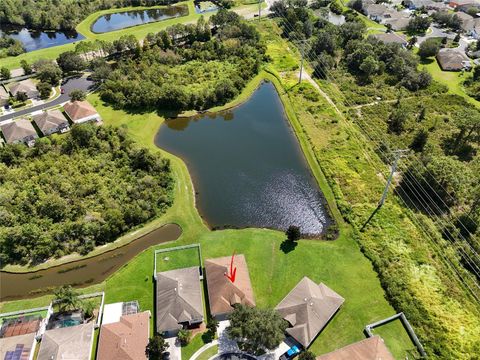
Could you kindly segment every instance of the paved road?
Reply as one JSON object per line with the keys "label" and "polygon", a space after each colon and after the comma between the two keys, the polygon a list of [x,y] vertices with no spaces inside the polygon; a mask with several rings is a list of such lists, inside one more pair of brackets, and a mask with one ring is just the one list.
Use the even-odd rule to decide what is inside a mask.
{"label": "paved road", "polygon": [[74,78],[69,79],[62,87],[65,89],[65,93],[60,95],[59,97],[49,102],[39,105],[31,107],[8,114],[0,116],[0,123],[4,121],[24,115],[29,114],[33,112],[43,110],[69,101],[69,95],[72,90],[76,89],[80,89],[84,91],[89,91],[93,85],[92,81],[86,79],[86,75],[82,77]]}

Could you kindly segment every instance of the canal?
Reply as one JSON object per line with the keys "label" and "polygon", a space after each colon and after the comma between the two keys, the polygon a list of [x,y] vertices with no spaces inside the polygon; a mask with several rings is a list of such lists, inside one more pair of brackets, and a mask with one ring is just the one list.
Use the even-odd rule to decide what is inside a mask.
{"label": "canal", "polygon": [[296,138],[284,113],[282,103],[272,83],[265,83],[258,88],[247,102],[229,111],[192,118],[179,118],[166,121],[161,127],[155,139],[156,145],[180,157],[185,161],[194,182],[197,198],[197,205],[204,220],[213,228],[234,227],[238,228],[253,227],[284,230],[290,225],[300,226],[302,233],[314,236],[322,234],[330,223],[325,200],[311,172]]}

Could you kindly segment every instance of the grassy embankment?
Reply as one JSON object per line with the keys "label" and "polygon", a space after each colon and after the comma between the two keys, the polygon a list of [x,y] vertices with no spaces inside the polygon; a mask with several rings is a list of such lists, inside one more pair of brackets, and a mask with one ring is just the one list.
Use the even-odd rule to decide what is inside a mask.
{"label": "grassy embankment", "polygon": [[[202,222],[195,207],[192,185],[186,166],[180,159],[165,153],[171,159],[177,182],[175,191],[176,201],[172,208],[161,218],[154,222],[156,226],[168,222],[175,222],[182,226],[184,231],[181,237],[174,245],[198,243],[202,245],[203,258],[228,255],[234,251],[246,254],[258,306],[265,307],[274,307],[305,274],[318,282],[322,281],[346,298],[344,306],[313,344],[311,350],[319,354],[364,338],[362,331],[366,324],[393,314],[393,310],[386,300],[378,278],[371,264],[361,253],[349,226],[343,223],[333,201],[334,196],[322,176],[322,172],[311,151],[308,139],[303,132],[286,93],[281,91],[282,101],[314,173],[333,210],[334,215],[339,222],[341,234],[339,239],[334,242],[302,240],[294,251],[286,254],[279,249],[285,235],[277,231],[258,229],[230,230],[210,232]],[[153,310],[153,285],[151,279],[153,264],[153,247],[143,252],[101,284],[82,290],[86,292],[106,290],[106,303],[138,299],[143,309]],[[89,100],[96,107],[106,123],[118,126],[125,125],[134,139],[141,144],[159,152],[153,143],[154,137],[164,119],[156,113],[141,114],[115,110],[100,101],[96,94],[89,96]],[[400,325],[395,324],[385,337],[393,352],[401,357],[411,345]],[[48,302],[49,296],[39,298],[2,304],[2,311],[34,306]],[[246,100],[262,79],[258,75],[239,98]],[[281,85],[272,77],[265,75],[275,82],[276,87],[281,90]],[[289,58],[286,62],[296,61]],[[232,105],[239,103],[238,98]]]}

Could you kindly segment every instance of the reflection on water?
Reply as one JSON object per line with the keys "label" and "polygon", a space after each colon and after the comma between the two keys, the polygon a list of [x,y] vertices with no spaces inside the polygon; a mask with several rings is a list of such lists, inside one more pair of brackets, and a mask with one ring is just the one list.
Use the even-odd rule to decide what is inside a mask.
{"label": "reflection on water", "polygon": [[[93,257],[39,271],[32,273],[10,273],[0,272],[0,301],[29,297],[35,294],[40,294],[49,288],[70,284],[76,286],[88,286],[101,282],[124,265],[135,256],[144,250],[150,247],[164,242],[176,240],[181,234],[181,228],[173,224],[169,224],[153,231],[123,246]],[[138,279],[138,281],[143,281],[146,279]]]}
{"label": "reflection on water", "polygon": [[91,31],[95,33],[103,33],[152,22],[188,15],[188,7],[184,5],[179,5],[177,6],[171,6],[163,8],[144,10],[138,10],[109,14],[99,17],[91,27]]}
{"label": "reflection on water", "polygon": [[193,118],[168,120],[161,128],[155,139],[156,145],[180,156],[185,160],[192,175],[198,197],[197,204],[202,215],[211,226],[262,227],[285,229],[290,225],[299,225],[304,233],[315,235],[322,233],[330,221],[326,212],[323,196],[319,190],[301,150],[284,114],[281,102],[273,85],[267,82],[257,90],[249,101],[239,107],[227,112]]}
{"label": "reflection on water", "polygon": [[74,31],[61,32],[59,31],[41,31],[29,30],[25,28],[11,27],[7,28],[3,28],[0,31],[0,37],[4,34],[12,38],[20,41],[27,52],[74,42],[84,39],[84,36]]}

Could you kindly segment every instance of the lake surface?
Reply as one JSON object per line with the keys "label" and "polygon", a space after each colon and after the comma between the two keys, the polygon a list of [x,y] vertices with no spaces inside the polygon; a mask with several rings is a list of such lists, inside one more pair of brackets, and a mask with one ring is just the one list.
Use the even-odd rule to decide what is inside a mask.
{"label": "lake surface", "polygon": [[[149,233],[123,246],[95,256],[81,260],[30,273],[16,273],[0,272],[0,301],[16,299],[40,295],[49,288],[69,284],[78,287],[83,287],[99,283],[103,281],[138,254],[149,247],[162,243],[178,239],[182,231],[178,225],[168,224]],[[138,281],[145,281],[145,279],[138,279]]]}
{"label": "lake surface", "polygon": [[23,45],[26,51],[28,52],[75,42],[84,39],[85,37],[75,31],[64,32],[46,31],[41,31],[29,30],[25,28],[3,28],[0,32],[0,37],[4,34],[12,38],[20,41]]}
{"label": "lake surface", "polygon": [[91,27],[91,31],[95,33],[104,33],[139,25],[178,17],[188,15],[188,7],[184,5],[180,5],[176,6],[171,6],[163,8],[144,10],[138,10],[109,14],[99,17]]}
{"label": "lake surface", "polygon": [[155,139],[156,145],[181,157],[186,162],[193,179],[197,196],[197,205],[203,218],[213,227],[231,226],[236,227],[264,227],[284,230],[291,225],[299,225],[303,233],[313,235],[321,234],[330,222],[323,197],[304,157],[297,140],[285,116],[279,97],[272,83],[263,83],[246,103],[230,111],[209,116],[169,120],[162,125]]}

